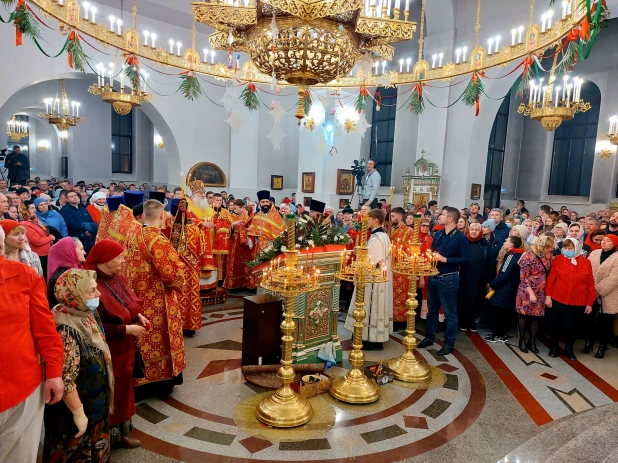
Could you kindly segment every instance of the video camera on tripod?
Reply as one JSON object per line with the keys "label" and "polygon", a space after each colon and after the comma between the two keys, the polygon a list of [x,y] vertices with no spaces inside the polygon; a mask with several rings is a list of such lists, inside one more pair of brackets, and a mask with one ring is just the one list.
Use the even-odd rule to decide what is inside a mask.
{"label": "video camera on tripod", "polygon": [[361,159],[360,161],[356,160],[353,161],[353,165],[351,166],[352,172],[356,180],[356,190],[360,189],[362,192],[363,185],[363,181],[365,174],[365,160]]}

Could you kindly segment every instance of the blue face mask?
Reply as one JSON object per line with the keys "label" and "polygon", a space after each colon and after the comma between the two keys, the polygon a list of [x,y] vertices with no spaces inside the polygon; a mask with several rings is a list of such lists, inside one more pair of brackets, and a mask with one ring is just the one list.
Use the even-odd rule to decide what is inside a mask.
{"label": "blue face mask", "polygon": [[570,259],[574,257],[575,255],[575,251],[573,250],[563,250],[562,253],[565,257]]}
{"label": "blue face mask", "polygon": [[96,298],[90,299],[86,301],[87,306],[89,307],[91,311],[95,311],[98,308],[99,304],[99,299],[98,297]]}

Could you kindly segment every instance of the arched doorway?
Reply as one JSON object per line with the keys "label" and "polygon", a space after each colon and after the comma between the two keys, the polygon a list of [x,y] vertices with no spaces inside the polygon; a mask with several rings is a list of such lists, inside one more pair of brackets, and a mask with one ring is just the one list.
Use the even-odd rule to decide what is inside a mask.
{"label": "arched doorway", "polygon": [[484,189],[484,200],[485,206],[489,206],[495,208],[500,206],[500,197],[502,186],[502,177],[507,135],[508,123],[510,104],[510,96],[507,96],[503,101],[496,115],[489,138]]}

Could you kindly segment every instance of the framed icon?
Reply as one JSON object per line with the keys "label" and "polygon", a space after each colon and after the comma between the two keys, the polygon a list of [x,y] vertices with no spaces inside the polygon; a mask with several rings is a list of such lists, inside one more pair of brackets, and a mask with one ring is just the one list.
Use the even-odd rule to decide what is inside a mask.
{"label": "framed icon", "polygon": [[350,205],[350,200],[348,199],[340,199],[339,202],[339,209],[341,210]]}
{"label": "framed icon", "polygon": [[223,171],[215,164],[207,162],[203,162],[195,165],[191,168],[187,176],[186,183],[187,185],[194,180],[202,180],[205,186],[224,187],[227,185],[226,177]]}
{"label": "framed icon", "polygon": [[283,176],[277,175],[271,175],[271,190],[282,190],[283,188]]}
{"label": "framed icon", "polygon": [[353,194],[354,190],[355,180],[352,170],[338,169],[337,176],[337,183],[336,194],[341,195],[349,195]]}
{"label": "framed icon", "polygon": [[311,204],[312,198],[313,197],[304,197],[303,200],[303,206],[309,208]]}
{"label": "framed icon", "polygon": [[315,191],[315,172],[303,172],[302,175],[302,192],[305,193],[314,193]]}
{"label": "framed icon", "polygon": [[479,200],[481,196],[481,185],[479,184],[472,184],[471,188],[471,192],[470,199],[473,200]]}

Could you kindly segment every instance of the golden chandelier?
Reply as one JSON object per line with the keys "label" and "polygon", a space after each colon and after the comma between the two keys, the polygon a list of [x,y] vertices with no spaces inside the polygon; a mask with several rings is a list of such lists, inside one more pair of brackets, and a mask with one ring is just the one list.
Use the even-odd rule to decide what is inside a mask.
{"label": "golden chandelier", "polygon": [[17,120],[14,114],[11,119],[7,123],[7,135],[12,141],[16,143],[20,141],[25,138],[29,137],[28,127],[28,123],[24,121]]}
{"label": "golden chandelier", "polygon": [[60,97],[56,94],[55,98],[46,98],[44,101],[46,108],[46,113],[39,113],[39,117],[45,119],[51,124],[56,126],[59,132],[66,132],[69,128],[77,125],[77,123],[85,122],[85,119],[79,117],[79,111],[80,103],[76,101],[70,101],[65,88],[63,79],[59,80],[60,90]]}

